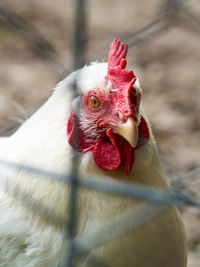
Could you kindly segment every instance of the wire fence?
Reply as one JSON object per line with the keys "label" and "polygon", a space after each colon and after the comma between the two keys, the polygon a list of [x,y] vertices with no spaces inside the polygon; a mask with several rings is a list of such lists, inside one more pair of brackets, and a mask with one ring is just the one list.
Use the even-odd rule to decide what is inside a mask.
{"label": "wire fence", "polygon": [[[182,178],[174,177],[172,184],[173,192],[160,190],[147,186],[130,183],[114,181],[106,181],[92,177],[79,177],[78,168],[78,155],[76,151],[72,151],[73,156],[71,173],[65,174],[56,173],[52,170],[45,170],[21,164],[14,162],[10,162],[0,159],[0,165],[12,169],[18,169],[26,173],[36,173],[43,179],[52,179],[70,185],[69,203],[69,220],[65,223],[65,227],[67,239],[67,250],[65,262],[63,266],[71,267],[76,266],[76,262],[90,253],[94,249],[103,245],[108,242],[115,239],[130,229],[146,223],[157,216],[171,205],[176,204],[176,205],[193,207],[200,211],[200,200],[184,193],[184,182],[191,173],[182,173]],[[106,192],[110,194],[124,196],[130,198],[146,200],[125,211],[104,227],[98,231],[87,236],[87,240],[81,237],[76,237],[77,229],[77,199],[78,191],[80,187],[102,192]],[[185,1],[181,0],[165,0],[161,4],[152,20],[147,22],[124,33],[119,37],[124,41],[128,43],[130,47],[137,46],[149,40],[161,32],[175,23],[179,23],[199,34],[200,24],[199,18],[190,11],[185,5]],[[12,11],[0,6],[0,27],[5,27],[19,35],[27,42],[33,52],[40,56],[45,60],[51,61],[55,68],[63,68],[56,58],[56,51],[46,39],[36,31],[36,29]],[[87,36],[86,14],[87,0],[76,0],[74,43],[74,65],[73,69],[79,69],[85,64],[86,60],[85,56]],[[59,218],[31,196],[27,194],[23,194],[22,205],[30,206],[34,213],[38,213],[44,217],[48,214],[47,220],[56,227],[61,228],[63,224],[63,220]],[[88,266],[107,266],[105,263],[94,257],[88,262]],[[74,98],[79,94],[77,84],[78,76],[76,76],[72,88]],[[12,194],[17,194],[24,189],[18,188]],[[200,171],[199,167],[192,171],[199,175]],[[76,133],[76,138],[78,143],[80,133]],[[118,227],[119,224],[124,227]],[[36,203],[33,207],[32,203]],[[97,51],[96,54],[101,53]]]}

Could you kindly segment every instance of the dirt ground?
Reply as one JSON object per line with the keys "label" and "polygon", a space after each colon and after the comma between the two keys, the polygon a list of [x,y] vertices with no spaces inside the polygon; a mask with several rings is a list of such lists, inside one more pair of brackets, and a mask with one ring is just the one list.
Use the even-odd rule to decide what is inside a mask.
{"label": "dirt ground", "polygon": [[[167,26],[163,26],[157,33],[150,28],[150,37],[141,42],[142,37],[148,34],[141,34],[138,44],[134,46],[133,32],[142,27],[148,22],[160,17],[161,11],[164,7],[164,1],[154,0],[150,1],[146,0],[139,1],[125,0],[105,1],[87,0],[87,24],[88,28],[87,60],[105,60],[109,44],[115,36],[129,43],[128,64],[140,79],[143,90],[143,104],[146,112],[152,123],[166,175],[171,183],[177,178],[184,180],[184,192],[200,198],[200,114],[200,22],[199,18],[200,10],[200,4],[199,0],[193,0],[188,3],[173,17],[173,13],[169,13]],[[74,0],[60,0],[54,1],[42,0],[23,0],[19,1],[15,0],[1,0],[0,7],[8,8],[15,12],[37,28],[41,35],[51,42],[53,47],[57,52],[53,55],[53,60],[45,59],[31,49],[26,40],[19,33],[11,31],[0,26],[0,135],[10,134],[50,96],[52,89],[63,74],[70,71],[73,62],[72,43],[74,28]],[[182,214],[188,237],[189,256],[188,267],[195,267],[200,266],[200,216],[197,210],[190,208],[181,208]],[[158,21],[155,27],[159,27],[163,24],[164,18]]]}

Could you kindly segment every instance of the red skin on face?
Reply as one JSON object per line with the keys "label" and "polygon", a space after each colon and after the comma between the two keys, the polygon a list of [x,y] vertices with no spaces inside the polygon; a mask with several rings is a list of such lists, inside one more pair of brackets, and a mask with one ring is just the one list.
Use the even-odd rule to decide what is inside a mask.
{"label": "red skin on face", "polygon": [[[138,145],[136,148],[132,148],[130,144],[122,137],[114,133],[109,125],[114,124],[121,122],[120,118],[116,113],[115,106],[113,102],[109,102],[110,98],[103,96],[101,92],[97,89],[96,91],[90,91],[87,96],[83,96],[83,112],[85,116],[90,123],[89,128],[92,124],[92,130],[95,126],[96,137],[92,134],[88,133],[80,126],[80,122],[78,116],[74,113],[72,113],[68,122],[67,129],[67,133],[69,137],[68,141],[70,145],[82,153],[85,153],[89,151],[93,151],[94,160],[99,167],[108,170],[114,170],[118,168],[123,165],[125,169],[127,176],[131,171],[134,162],[135,156],[134,150],[136,149],[148,141],[149,137],[149,132],[147,124],[142,116],[138,128],[139,134]],[[89,102],[89,98],[94,95],[99,98],[101,105],[95,110],[90,107]],[[78,133],[78,141],[76,141],[75,133]],[[133,105],[134,109],[136,107]],[[101,127],[104,125],[104,128]]]}

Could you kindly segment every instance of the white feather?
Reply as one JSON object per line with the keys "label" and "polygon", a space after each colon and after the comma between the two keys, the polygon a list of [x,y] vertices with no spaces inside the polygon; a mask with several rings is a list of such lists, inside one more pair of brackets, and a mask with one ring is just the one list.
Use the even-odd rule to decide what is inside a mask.
{"label": "white feather", "polygon": [[[66,240],[62,229],[68,215],[68,186],[58,181],[45,179],[38,172],[28,173],[21,169],[16,169],[2,164],[2,160],[8,162],[22,164],[37,168],[65,174],[70,173],[71,163],[71,148],[67,141],[66,128],[73,104],[71,88],[73,88],[74,80],[78,76],[78,88],[83,94],[90,90],[98,88],[106,93],[105,79],[107,63],[95,63],[73,73],[56,86],[51,97],[38,111],[25,122],[14,135],[9,138],[0,139],[0,267],[11,267],[50,267],[60,266],[66,256]],[[123,210],[138,202],[138,200],[130,200],[103,193],[99,193],[82,189],[79,193],[78,201],[79,209],[79,222],[77,235],[84,237],[87,241],[87,235],[91,228],[93,233]],[[160,167],[153,136],[151,136],[151,141],[136,151],[136,160],[130,177],[132,181],[143,183],[163,188],[167,187]],[[110,172],[101,169],[94,163],[92,152],[79,155],[79,174],[88,175],[101,179],[112,181],[112,178],[126,180],[127,177],[122,170]],[[133,256],[122,243],[121,252],[126,258],[122,265],[115,260],[111,259],[115,267],[123,266],[130,267],[134,266],[126,261]],[[144,251],[137,245],[137,240],[133,238],[131,242],[131,250],[142,257]],[[141,240],[145,239],[149,228],[145,226],[140,233],[133,229],[133,236],[137,236]],[[163,225],[163,218],[157,220],[150,228],[155,235],[160,229],[159,225]],[[109,252],[109,247],[105,249],[95,250],[94,255],[101,256]],[[150,248],[152,243],[151,235],[146,241]],[[154,265],[138,265],[136,267],[149,267]],[[162,266],[169,266],[164,261]],[[157,242],[157,247],[160,248],[161,244]],[[178,267],[183,265],[170,265]],[[144,173],[150,175],[147,178]]]}

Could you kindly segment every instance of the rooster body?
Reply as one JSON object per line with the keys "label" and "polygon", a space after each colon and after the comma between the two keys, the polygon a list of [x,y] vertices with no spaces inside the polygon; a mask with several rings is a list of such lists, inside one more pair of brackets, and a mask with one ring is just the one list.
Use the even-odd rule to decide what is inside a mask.
{"label": "rooster body", "polygon": [[[150,125],[140,105],[138,113],[145,121],[149,136],[147,141],[134,150],[134,163],[130,160],[125,173],[123,162],[111,162],[109,165],[97,157],[105,146],[104,140],[107,136],[102,135],[101,140],[96,147],[92,146],[91,139],[76,146],[71,133],[76,125],[69,116],[80,116],[81,131],[87,128],[92,140],[96,138],[91,129],[95,130],[93,123],[88,124],[88,117],[79,114],[87,114],[81,108],[80,98],[71,101],[72,97],[70,89],[74,82],[74,78],[78,77],[78,86],[83,96],[90,90],[100,89],[102,94],[108,94],[105,84],[105,78],[108,66],[106,63],[94,63],[71,74],[55,88],[53,94],[45,104],[21,126],[17,132],[10,137],[0,140],[0,158],[5,162],[17,163],[39,169],[65,174],[70,172],[72,159],[71,146],[79,151],[78,157],[79,161],[78,169],[79,174],[101,180],[110,181],[114,179],[142,184],[168,190],[159,160],[155,142]],[[68,218],[69,204],[69,186],[55,179],[44,179],[39,172],[27,172],[23,170],[1,164],[0,169],[1,178],[0,195],[0,266],[11,266],[15,267],[22,266],[33,267],[37,266],[48,267],[62,266],[66,256],[67,246],[67,237],[65,237],[65,223]],[[186,267],[186,246],[184,229],[178,212],[174,206],[166,209],[151,221],[136,228],[131,229],[115,240],[109,242],[99,248],[95,248],[79,261],[78,266],[91,266],[91,259],[96,256],[105,266],[122,267]],[[78,217],[77,236],[87,241],[89,234],[94,233],[109,223],[120,214],[142,201],[137,199],[131,200],[125,197],[111,195],[107,193],[86,190],[81,188],[78,195]],[[138,80],[133,82],[136,90],[141,91]],[[130,145],[126,143],[126,148],[130,151]],[[142,123],[139,118],[137,124]],[[94,100],[93,94],[90,99]],[[96,104],[96,100],[92,104]]]}

